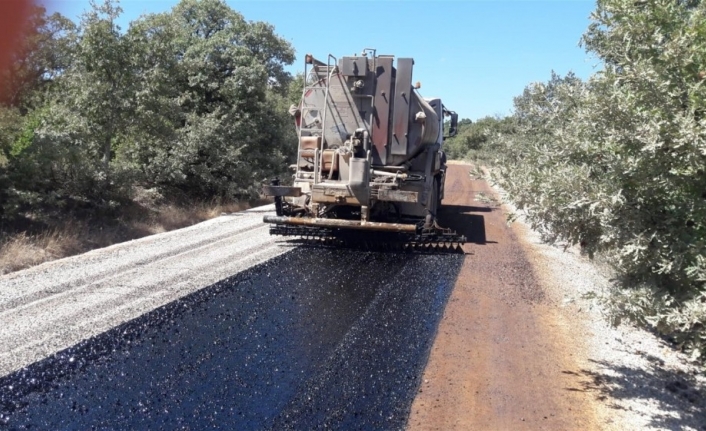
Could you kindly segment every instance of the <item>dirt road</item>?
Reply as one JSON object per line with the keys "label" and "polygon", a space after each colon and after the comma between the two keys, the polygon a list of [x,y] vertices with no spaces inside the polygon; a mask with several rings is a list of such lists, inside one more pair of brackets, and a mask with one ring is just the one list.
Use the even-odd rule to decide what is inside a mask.
{"label": "dirt road", "polygon": [[573,342],[563,320],[553,311],[552,300],[537,280],[516,233],[507,225],[505,214],[495,205],[484,204],[475,199],[479,192],[493,196],[486,182],[470,180],[468,165],[450,165],[447,175],[443,223],[466,234],[472,242],[464,246],[467,255],[441,321],[419,392],[413,404],[409,424],[410,430],[427,430],[476,429],[480,430],[597,429],[593,417],[593,398],[587,393],[570,389],[578,386],[578,378],[569,371],[577,368],[571,357],[582,348]]}

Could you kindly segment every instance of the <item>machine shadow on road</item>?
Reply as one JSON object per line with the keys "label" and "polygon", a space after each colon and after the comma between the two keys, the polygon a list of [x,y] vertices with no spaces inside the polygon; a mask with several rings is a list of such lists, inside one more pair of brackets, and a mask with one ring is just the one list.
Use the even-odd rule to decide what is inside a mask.
{"label": "machine shadow on road", "polygon": [[498,210],[494,208],[458,205],[443,205],[439,211],[439,222],[444,228],[449,228],[466,237],[468,243],[483,245],[490,243],[496,243],[493,241],[488,241],[486,237],[485,217],[481,214],[476,213],[487,213]]}

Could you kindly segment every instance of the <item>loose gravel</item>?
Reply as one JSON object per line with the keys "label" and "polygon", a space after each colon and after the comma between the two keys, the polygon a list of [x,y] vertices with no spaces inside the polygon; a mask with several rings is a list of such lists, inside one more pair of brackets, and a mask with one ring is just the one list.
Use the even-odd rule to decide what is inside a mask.
{"label": "loose gravel", "polygon": [[46,263],[39,266],[0,277],[0,331],[0,377],[166,304],[288,251],[292,247],[275,240],[262,222],[263,215],[274,211],[273,204],[216,218],[187,228],[147,237],[96,250],[77,256]]}
{"label": "loose gravel", "polygon": [[[565,324],[565,329],[576,339],[581,340],[584,351],[574,355],[580,365],[579,369],[566,371],[581,377],[581,386],[569,389],[593,393],[601,408],[596,413],[603,430],[706,430],[706,376],[698,365],[690,362],[688,357],[650,331],[625,324],[613,328],[606,319],[606,311],[592,295],[606,295],[610,286],[611,270],[583,256],[578,248],[548,245],[521,219],[512,224],[538,276],[552,298]],[[504,211],[516,213],[516,209],[506,205]]]}

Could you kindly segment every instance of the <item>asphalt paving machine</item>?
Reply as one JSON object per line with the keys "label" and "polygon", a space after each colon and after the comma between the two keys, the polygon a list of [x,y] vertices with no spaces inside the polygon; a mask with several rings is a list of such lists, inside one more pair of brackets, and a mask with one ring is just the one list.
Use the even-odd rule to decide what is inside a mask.
{"label": "asphalt paving machine", "polygon": [[[442,148],[445,138],[456,134],[458,114],[447,109],[439,98],[423,99],[417,91],[421,85],[412,81],[413,59],[376,54],[375,49],[366,49],[359,55],[337,58],[330,55],[325,63],[307,54],[305,58],[304,87],[301,102],[289,109],[295,120],[299,140],[292,185],[281,185],[279,178],[263,188],[264,194],[275,198],[276,214],[264,216],[264,222],[269,223],[271,234],[371,244],[437,245],[454,246],[465,242],[466,238],[449,229],[442,228],[437,222],[437,214],[443,198],[446,161]],[[444,118],[449,118],[448,136],[444,136]]]}

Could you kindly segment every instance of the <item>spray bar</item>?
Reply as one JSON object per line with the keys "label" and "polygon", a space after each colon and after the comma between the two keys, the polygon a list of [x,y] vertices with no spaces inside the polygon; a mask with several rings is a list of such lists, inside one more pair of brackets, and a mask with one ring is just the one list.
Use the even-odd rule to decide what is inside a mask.
{"label": "spray bar", "polygon": [[274,216],[267,215],[262,219],[266,223],[281,224],[297,226],[308,226],[334,228],[341,228],[361,230],[389,232],[407,232],[414,233],[417,229],[416,225],[412,224],[374,222],[354,220],[333,219]]}

